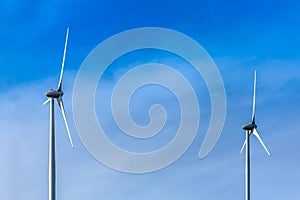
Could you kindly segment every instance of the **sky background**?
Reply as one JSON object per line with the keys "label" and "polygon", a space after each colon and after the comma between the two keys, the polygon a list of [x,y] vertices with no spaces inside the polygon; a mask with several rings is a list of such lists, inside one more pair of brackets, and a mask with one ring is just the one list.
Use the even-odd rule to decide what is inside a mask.
{"label": "sky background", "polygon": [[[116,1],[53,1],[49,2],[16,0],[0,2],[0,88],[2,92],[0,100],[0,191],[1,199],[15,200],[24,199],[36,200],[47,199],[48,191],[48,148],[49,110],[48,106],[42,106],[47,90],[57,87],[66,28],[70,27],[69,42],[66,62],[63,88],[65,93],[64,100],[68,120],[73,137],[75,148],[71,150],[61,115],[57,106],[55,110],[57,143],[57,199],[68,200],[95,199],[114,200],[150,200],[154,199],[173,200],[207,200],[244,199],[244,155],[239,153],[244,140],[243,124],[250,122],[253,84],[253,71],[257,70],[257,121],[259,133],[272,154],[268,157],[255,138],[251,138],[252,186],[251,192],[253,199],[294,200],[299,199],[300,137],[299,130],[300,96],[300,57],[299,53],[300,41],[300,3],[296,1],[188,1]],[[84,59],[95,46],[111,36],[129,29],[148,26],[169,28],[186,34],[202,45],[210,55],[218,67],[224,82],[227,98],[227,115],[222,135],[212,152],[203,160],[198,159],[198,153],[210,119],[210,104],[209,95],[202,78],[195,75],[169,55],[154,54],[154,60],[166,63],[185,74],[195,89],[201,111],[201,119],[197,135],[193,143],[183,156],[170,166],[159,171],[140,175],[123,173],[109,168],[99,162],[90,155],[81,142],[77,133],[72,113],[72,91],[77,72]],[[173,96],[162,90],[162,98],[157,98],[152,89],[136,93],[137,104],[133,117],[143,123],[147,122],[147,116],[135,111],[146,110],[148,105],[156,101],[163,103],[171,112],[176,102]],[[101,97],[109,98],[110,91],[116,80],[125,70],[131,68],[129,63],[121,60],[118,65],[111,67],[104,76],[106,87],[97,89],[97,113],[99,118],[110,112],[100,101]],[[117,131],[111,118],[98,119],[103,122],[114,142],[137,151],[139,146],[133,148],[128,140],[124,141]],[[167,124],[170,132],[179,125],[175,113]],[[149,58],[141,53],[131,62],[147,62]]]}

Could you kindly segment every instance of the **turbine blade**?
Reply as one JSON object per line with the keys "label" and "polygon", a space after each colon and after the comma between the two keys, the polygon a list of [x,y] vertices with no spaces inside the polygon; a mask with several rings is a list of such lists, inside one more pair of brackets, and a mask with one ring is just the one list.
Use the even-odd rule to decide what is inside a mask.
{"label": "turbine blade", "polygon": [[58,85],[58,89],[56,90],[61,90],[62,86],[62,81],[63,75],[64,65],[65,61],[66,51],[68,40],[69,28],[67,28],[66,37],[64,48],[63,58],[62,61],[62,65],[61,70],[60,77]]}
{"label": "turbine blade", "polygon": [[256,71],[254,71],[254,83],[253,98],[253,102],[252,117],[252,124],[255,124],[255,110],[256,96]]}
{"label": "turbine blade", "polygon": [[259,141],[265,150],[268,155],[270,156],[270,154],[268,150],[262,140],[259,134],[255,128],[253,131],[253,136],[254,134]]}
{"label": "turbine blade", "polygon": [[51,99],[49,98],[45,101],[44,101],[42,105],[44,105],[48,103]]}
{"label": "turbine blade", "polygon": [[243,150],[244,149],[246,144],[246,140],[245,140],[243,145],[240,151],[241,154]]}
{"label": "turbine blade", "polygon": [[57,99],[59,105],[63,116],[64,122],[66,126],[67,131],[70,143],[72,148],[74,147],[73,144],[72,139],[69,128],[66,118],[64,107],[63,102],[61,99]]}

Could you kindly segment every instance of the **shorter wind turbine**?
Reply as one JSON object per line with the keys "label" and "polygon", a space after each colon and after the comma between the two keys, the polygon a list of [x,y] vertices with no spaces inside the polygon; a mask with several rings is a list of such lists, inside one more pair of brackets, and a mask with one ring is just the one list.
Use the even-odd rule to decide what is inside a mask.
{"label": "shorter wind turbine", "polygon": [[246,157],[245,176],[245,198],[246,200],[250,200],[250,135],[253,134],[259,141],[265,150],[268,155],[270,156],[270,154],[268,150],[262,140],[257,130],[257,126],[255,122],[255,113],[256,93],[256,70],[254,73],[254,90],[253,99],[252,118],[252,122],[243,126],[242,128],[246,131],[246,138],[241,150],[240,152],[241,154],[243,150],[246,146]]}
{"label": "shorter wind turbine", "polygon": [[56,99],[59,106],[61,110],[64,121],[67,131],[71,146],[73,149],[73,144],[68,124],[66,118],[62,97],[64,93],[62,90],[62,84],[64,65],[65,61],[66,51],[68,39],[69,28],[68,28],[66,33],[66,37],[63,56],[61,69],[59,82],[58,84],[58,88],[55,90],[52,89],[45,94],[49,98],[42,104],[44,105],[49,102],[50,102],[50,127],[49,148],[49,200],[55,200],[55,180],[56,176],[55,171],[56,173],[55,164],[55,131],[54,110],[54,99]]}

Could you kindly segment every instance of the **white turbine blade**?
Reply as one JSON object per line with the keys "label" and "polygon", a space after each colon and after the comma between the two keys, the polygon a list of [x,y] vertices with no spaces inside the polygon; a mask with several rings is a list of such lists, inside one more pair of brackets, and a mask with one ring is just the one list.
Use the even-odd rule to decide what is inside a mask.
{"label": "white turbine blade", "polygon": [[63,117],[66,127],[70,143],[72,148],[74,147],[73,144],[72,139],[69,128],[66,118],[64,107],[63,102],[60,98],[60,101],[58,98],[58,103],[60,107]]}
{"label": "white turbine blade", "polygon": [[252,124],[254,122],[255,118],[255,110],[256,96],[256,71],[254,71],[254,83],[253,98],[253,102],[252,117]]}
{"label": "white turbine blade", "polygon": [[240,151],[241,154],[243,150],[244,149],[246,144],[246,139]]}
{"label": "white turbine blade", "polygon": [[49,98],[45,101],[44,101],[42,105],[44,105],[48,103],[51,99]]}
{"label": "white turbine blade", "polygon": [[66,37],[63,56],[62,63],[61,71],[60,76],[60,77],[58,85],[58,90],[61,90],[62,84],[63,73],[65,60],[66,52],[67,45],[68,41],[69,28],[67,28]]}
{"label": "white turbine blade", "polygon": [[268,150],[262,140],[259,134],[255,128],[253,131],[253,136],[254,134],[259,141],[265,150],[268,155],[270,156],[270,154]]}

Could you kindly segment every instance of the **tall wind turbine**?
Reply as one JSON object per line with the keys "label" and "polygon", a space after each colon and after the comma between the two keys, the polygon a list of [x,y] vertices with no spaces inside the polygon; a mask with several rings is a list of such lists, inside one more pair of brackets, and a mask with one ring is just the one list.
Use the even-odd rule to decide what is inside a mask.
{"label": "tall wind turbine", "polygon": [[62,84],[64,65],[65,61],[66,51],[68,39],[69,28],[67,28],[66,37],[63,56],[61,69],[59,82],[58,84],[58,88],[55,90],[52,89],[45,94],[49,98],[42,104],[44,105],[49,102],[50,104],[50,127],[49,148],[49,200],[55,200],[56,193],[55,186],[56,173],[55,167],[56,169],[55,160],[55,131],[54,110],[54,99],[56,99],[59,106],[61,110],[64,121],[67,131],[71,146],[73,149],[73,144],[68,124],[66,118],[62,97],[64,93],[62,90]]}
{"label": "tall wind turbine", "polygon": [[245,176],[245,198],[246,200],[250,200],[250,135],[253,134],[259,141],[265,150],[268,155],[270,156],[270,154],[268,150],[262,140],[257,130],[257,126],[255,122],[255,111],[256,91],[256,70],[254,73],[254,90],[253,99],[252,118],[252,122],[249,124],[247,124],[242,127],[246,132],[246,138],[241,150],[240,152],[241,154],[243,150],[246,146],[246,157]]}

